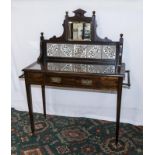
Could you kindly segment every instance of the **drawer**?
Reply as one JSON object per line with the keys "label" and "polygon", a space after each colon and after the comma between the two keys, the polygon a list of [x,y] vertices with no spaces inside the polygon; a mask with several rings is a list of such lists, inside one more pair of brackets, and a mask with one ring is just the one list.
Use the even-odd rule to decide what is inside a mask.
{"label": "drawer", "polygon": [[85,77],[87,76],[82,77],[70,76],[72,77],[67,76],[57,75],[52,74],[54,75],[46,75],[45,79],[45,83],[48,85],[56,86],[69,87],[79,88],[102,89],[116,89],[118,84],[117,85],[118,79],[117,77]]}
{"label": "drawer", "polygon": [[77,84],[77,79],[74,77],[69,77],[54,75],[47,75],[45,79],[45,83],[48,85],[59,86],[76,86]]}
{"label": "drawer", "polygon": [[85,78],[74,76],[70,76],[54,75],[46,75],[45,82],[48,85],[58,86],[71,87],[83,88],[84,87],[89,88],[94,86],[94,84],[95,80],[91,78],[83,77]]}
{"label": "drawer", "polygon": [[98,90],[102,89],[106,90],[106,89],[110,90],[109,89],[115,90],[113,89],[117,89],[118,82],[118,78],[116,77],[88,77],[86,78],[80,78],[78,81],[79,86],[82,87],[96,89],[100,89]]}
{"label": "drawer", "polygon": [[99,85],[101,89],[103,88],[107,89],[105,88],[109,89],[112,88],[113,89],[117,89],[118,83],[118,77],[100,77],[100,81],[99,79],[98,83],[99,81]]}
{"label": "drawer", "polygon": [[25,76],[27,81],[33,83],[42,83],[44,81],[43,74],[42,73],[34,72],[29,72],[24,74],[27,76]]}

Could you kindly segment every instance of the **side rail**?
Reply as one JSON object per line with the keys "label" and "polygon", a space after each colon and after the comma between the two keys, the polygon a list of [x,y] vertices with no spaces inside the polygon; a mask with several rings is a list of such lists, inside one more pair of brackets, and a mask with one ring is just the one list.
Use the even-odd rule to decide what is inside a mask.
{"label": "side rail", "polygon": [[131,71],[127,70],[125,72],[127,76],[127,83],[123,83],[123,87],[126,88],[130,88],[131,84],[130,79],[130,72]]}

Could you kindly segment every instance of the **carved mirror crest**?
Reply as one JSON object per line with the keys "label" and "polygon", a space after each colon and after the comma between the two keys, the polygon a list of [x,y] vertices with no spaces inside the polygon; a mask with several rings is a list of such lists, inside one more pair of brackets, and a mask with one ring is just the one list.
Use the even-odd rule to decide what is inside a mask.
{"label": "carved mirror crest", "polygon": [[95,11],[92,12],[92,16],[90,17],[86,17],[84,14],[87,12],[81,9],[78,9],[74,11],[73,10],[74,16],[69,16],[67,11],[66,14],[65,19],[63,24],[64,30],[63,35],[59,37],[54,36],[49,40],[56,41],[89,41],[87,42],[92,41],[90,42],[96,41],[111,42],[111,40],[106,37],[103,39],[97,36],[96,31],[96,26],[97,28],[95,17]]}

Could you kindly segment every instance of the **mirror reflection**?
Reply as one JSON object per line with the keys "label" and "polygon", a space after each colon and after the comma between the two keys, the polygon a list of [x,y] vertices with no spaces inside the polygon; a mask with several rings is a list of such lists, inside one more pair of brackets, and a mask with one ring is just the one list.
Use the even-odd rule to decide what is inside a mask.
{"label": "mirror reflection", "polygon": [[68,37],[68,39],[72,41],[91,41],[91,25],[90,23],[82,22],[69,22],[68,24],[69,29],[68,34],[69,32]]}

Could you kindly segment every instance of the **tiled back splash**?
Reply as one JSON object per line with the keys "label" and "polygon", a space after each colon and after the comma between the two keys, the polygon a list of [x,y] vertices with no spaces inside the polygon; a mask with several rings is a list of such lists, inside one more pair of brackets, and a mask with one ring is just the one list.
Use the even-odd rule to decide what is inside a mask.
{"label": "tiled back splash", "polygon": [[89,45],[83,44],[85,45],[73,44],[63,44],[47,43],[47,56],[50,57],[67,57],[80,58],[84,58],[101,59],[115,59],[116,57],[116,45]]}
{"label": "tiled back splash", "polygon": [[91,73],[101,73],[105,74],[105,73],[109,74],[113,74],[115,71],[115,65],[98,65],[86,64],[82,64],[66,63],[54,63],[50,62],[48,63],[47,64],[47,69],[50,71],[58,71],[73,72],[86,73],[84,72]]}

